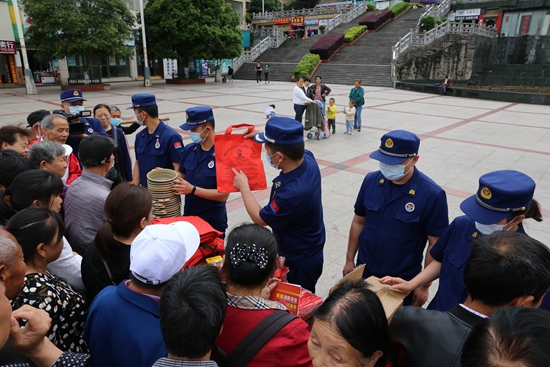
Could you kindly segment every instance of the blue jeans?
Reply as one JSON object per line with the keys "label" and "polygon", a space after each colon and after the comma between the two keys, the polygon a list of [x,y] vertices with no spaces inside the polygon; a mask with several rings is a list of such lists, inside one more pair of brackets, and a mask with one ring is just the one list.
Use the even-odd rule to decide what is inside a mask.
{"label": "blue jeans", "polygon": [[361,128],[362,124],[361,114],[362,112],[362,107],[364,106],[355,106],[356,110],[354,123],[354,127]]}
{"label": "blue jeans", "polygon": [[353,126],[354,124],[354,120],[346,120],[346,131],[353,132],[354,126]]}

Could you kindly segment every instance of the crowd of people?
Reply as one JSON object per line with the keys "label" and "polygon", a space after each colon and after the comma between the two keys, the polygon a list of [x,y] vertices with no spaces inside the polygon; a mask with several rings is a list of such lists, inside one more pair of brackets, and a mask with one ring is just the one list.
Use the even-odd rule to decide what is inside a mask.
{"label": "crowd of people", "polygon": [[[545,366],[550,362],[548,300],[544,298],[550,287],[550,249],[525,233],[524,219],[542,220],[541,208],[534,196],[536,185],[531,177],[510,169],[482,174],[477,192],[459,205],[464,214],[449,223],[446,191],[418,169],[420,138],[409,131],[396,130],[385,133],[370,158],[379,161],[380,170],[365,175],[353,209],[343,276],[364,263],[363,279],[374,275],[390,288],[411,293],[390,321],[379,298],[365,280],[340,282],[310,320],[297,317],[284,304],[268,299],[280,280],[274,277],[284,257],[288,281],[314,293],[323,270],[325,237],[320,170],[313,153],[305,148],[301,103],[320,102],[333,124],[336,107],[329,88],[317,76],[315,85],[302,90],[300,79],[294,91],[296,119],[270,114],[265,127],[244,137],[265,147],[265,161],[280,173],[273,181],[267,204],[262,206],[254,195],[245,172],[233,168],[233,185],[240,193],[251,222],[229,230],[226,203],[230,194],[217,191],[214,114],[210,106],[189,107],[181,130],[188,132],[192,142],[184,146],[180,133],[161,120],[155,95],[138,94],[131,96],[132,126],[122,126],[121,110],[115,106],[99,103],[86,118],[81,90],[62,91],[59,111],[33,111],[28,117],[28,127],[3,126],[0,131],[0,366],[253,366],[439,367],[444,366]],[[178,175],[171,185],[171,195],[184,196],[183,217],[171,223],[154,223],[154,201],[147,185],[147,173],[158,168],[173,169]],[[223,265],[219,268],[201,263],[183,268],[192,257],[204,249],[202,231],[206,227],[225,240]],[[349,130],[361,131],[361,110],[364,100],[360,79],[350,92]],[[136,133],[135,162],[132,168],[126,134]],[[430,284],[439,278],[438,292],[425,310]],[[202,228],[184,219],[191,216],[200,218]]]}

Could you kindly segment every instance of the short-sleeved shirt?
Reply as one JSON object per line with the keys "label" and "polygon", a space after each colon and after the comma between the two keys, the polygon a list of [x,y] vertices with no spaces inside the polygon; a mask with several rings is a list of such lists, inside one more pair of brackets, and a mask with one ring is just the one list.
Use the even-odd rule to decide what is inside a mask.
{"label": "short-sleeved shirt", "polygon": [[397,185],[386,179],[380,171],[370,173],[365,177],[355,204],[355,214],[361,217],[365,217],[365,225],[359,236],[359,248],[357,260],[357,264],[366,264],[364,276],[374,275],[378,277],[389,275],[403,278],[409,280],[421,271],[423,253],[429,236],[439,237],[448,226],[448,210],[445,191],[425,175],[415,168],[413,174],[407,183],[403,185]]}
{"label": "short-sleeved shirt", "polygon": [[[217,189],[216,172],[216,165],[213,145],[209,151],[204,151],[200,144],[190,143],[183,149],[179,171],[186,175],[186,180],[191,184],[204,189]],[[227,224],[227,218],[226,203],[222,202],[205,199],[194,195],[185,195],[184,215],[189,216],[193,215],[201,218],[207,222],[215,229],[224,233],[228,225]]]}
{"label": "short-sleeved shirt", "polygon": [[[442,311],[450,311],[456,304],[464,302],[469,294],[463,279],[465,263],[470,253],[470,246],[472,241],[482,236],[475,226],[475,221],[466,216],[461,216],[454,219],[450,225],[444,232],[430,251],[430,255],[437,261],[441,263],[438,290],[434,298],[427,308]],[[517,232],[526,234],[521,224]]]}
{"label": "short-sleeved shirt", "polygon": [[[84,125],[84,132],[86,135],[90,135],[96,132],[106,137],[107,137],[107,134],[99,120],[95,118],[82,118],[81,121]],[[70,145],[73,149],[73,153],[78,159],[79,147],[80,143],[82,139],[79,137],[73,136],[69,136],[67,139],[66,144]]]}
{"label": "short-sleeved shirt", "polygon": [[156,168],[162,168],[173,169],[173,163],[179,163],[181,159],[181,155],[183,148],[183,143],[180,135],[173,129],[161,121],[153,133],[149,134],[147,128],[143,129],[136,135],[135,144],[135,152],[140,174],[140,185],[147,188],[147,173]]}
{"label": "short-sleeved shirt", "polygon": [[307,262],[317,262],[323,259],[323,249],[325,241],[325,228],[323,219],[321,185],[321,177],[319,168],[312,153],[306,149],[302,164],[295,169],[285,174],[281,172],[273,181],[269,203],[261,209],[260,214],[261,219],[272,228],[278,245],[279,254],[294,262],[300,261]]}
{"label": "short-sleeved shirt", "polygon": [[88,305],[85,299],[68,284],[48,272],[44,273],[32,273],[25,275],[23,287],[20,293],[12,302],[13,311],[27,304],[36,308],[45,310],[49,315],[52,320],[51,328],[48,332],[47,336],[57,347],[63,351],[68,351],[80,353],[86,353],[88,349],[84,340],[84,328],[88,311]]}

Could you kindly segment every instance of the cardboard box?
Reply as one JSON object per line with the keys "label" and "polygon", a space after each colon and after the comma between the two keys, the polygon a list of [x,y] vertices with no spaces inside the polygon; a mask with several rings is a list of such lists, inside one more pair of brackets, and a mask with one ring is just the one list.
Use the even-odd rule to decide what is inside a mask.
{"label": "cardboard box", "polygon": [[[369,288],[374,292],[375,292],[381,301],[387,317],[388,323],[390,323],[397,310],[403,306],[403,299],[410,293],[406,292],[402,292],[394,289],[390,286],[381,284],[378,277],[372,276],[364,280],[370,285]],[[329,294],[343,282],[347,280],[357,280],[361,279],[364,271],[365,265],[363,264],[357,267],[332,287]]]}
{"label": "cardboard box", "polygon": [[369,288],[375,292],[380,299],[384,308],[388,322],[389,324],[397,311],[403,306],[403,299],[407,297],[409,293],[400,291],[394,289],[388,285],[381,284],[378,277],[372,276],[366,279],[370,286]]}

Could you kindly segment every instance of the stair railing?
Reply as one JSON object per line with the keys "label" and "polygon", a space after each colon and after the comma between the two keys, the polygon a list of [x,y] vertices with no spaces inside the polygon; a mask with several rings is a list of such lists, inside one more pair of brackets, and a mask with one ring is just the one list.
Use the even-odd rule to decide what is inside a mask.
{"label": "stair railing", "polygon": [[435,17],[436,18],[442,18],[446,16],[450,10],[451,6],[451,0],[443,0],[438,6],[432,5],[426,9],[427,10],[423,13],[422,13],[417,24],[419,26],[421,25],[421,21],[423,17],[427,15],[431,15]]}
{"label": "stair railing", "polygon": [[327,25],[326,32],[328,32],[335,28],[342,23],[342,14],[338,14],[337,16],[329,20]]}
{"label": "stair railing", "polygon": [[496,29],[477,24],[463,23],[462,21],[456,22],[446,21],[433,29],[423,34],[418,34],[410,32],[408,33],[395,44],[392,48],[391,75],[392,79],[395,83],[396,77],[396,66],[397,58],[407,49],[412,46],[425,46],[446,35],[446,34],[469,35],[473,34],[485,37],[492,38],[496,37],[497,35]]}
{"label": "stair railing", "polygon": [[285,40],[282,27],[274,30],[271,35],[264,38],[255,46],[249,51],[244,51],[240,57],[233,59],[232,66],[235,73],[245,62],[249,62],[254,61],[263,53],[270,48],[278,48]]}
{"label": "stair railing", "polygon": [[331,6],[329,7],[323,6],[307,9],[292,10],[288,11],[255,13],[252,14],[252,19],[255,20],[268,19],[285,18],[289,18],[297,16],[308,16],[328,14],[339,13],[345,13],[349,11],[351,5],[339,5],[337,6]]}
{"label": "stair railing", "polygon": [[366,6],[366,2],[362,3],[361,3],[355,7],[352,11],[343,14],[343,23],[348,23],[350,22],[357,17],[365,12],[367,8]]}

